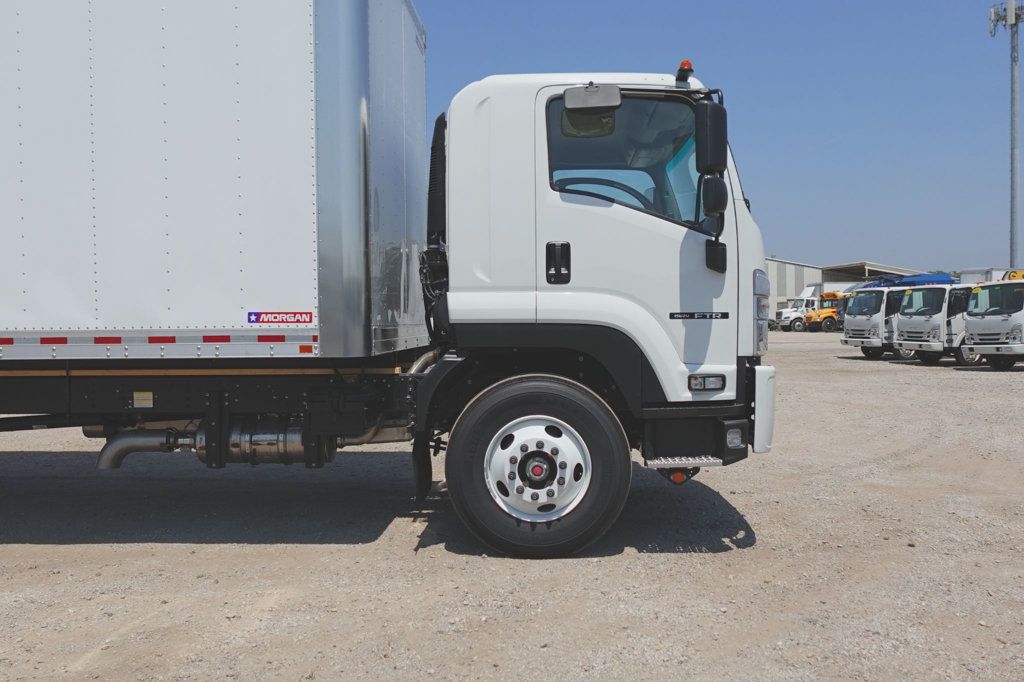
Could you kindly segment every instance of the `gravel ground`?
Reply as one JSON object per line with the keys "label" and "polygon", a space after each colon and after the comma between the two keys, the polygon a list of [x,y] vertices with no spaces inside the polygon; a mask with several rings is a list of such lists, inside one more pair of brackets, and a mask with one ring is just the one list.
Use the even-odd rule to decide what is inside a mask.
{"label": "gravel ground", "polygon": [[561,679],[588,673],[598,677],[663,678],[682,674],[706,678],[1023,678],[1024,668],[1024,428],[1020,403],[1024,368],[1008,373],[862,359],[830,334],[773,334],[769,360],[780,369],[775,451],[722,470],[706,470],[680,489],[637,466],[626,512],[607,537],[580,558],[537,562],[491,557],[461,528],[440,482],[423,512],[413,510],[407,450],[384,447],[347,454],[322,472],[266,466],[210,472],[190,456],[136,455],[118,472],[93,471],[97,444],[69,431],[3,435],[0,457],[0,678],[411,678],[436,677]]}

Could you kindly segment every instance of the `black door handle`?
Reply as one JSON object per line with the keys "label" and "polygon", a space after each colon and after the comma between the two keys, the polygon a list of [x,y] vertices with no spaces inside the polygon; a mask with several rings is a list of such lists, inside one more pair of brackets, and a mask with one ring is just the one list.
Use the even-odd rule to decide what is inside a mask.
{"label": "black door handle", "polygon": [[546,246],[546,279],[549,284],[568,284],[571,279],[571,251],[569,242],[549,242]]}

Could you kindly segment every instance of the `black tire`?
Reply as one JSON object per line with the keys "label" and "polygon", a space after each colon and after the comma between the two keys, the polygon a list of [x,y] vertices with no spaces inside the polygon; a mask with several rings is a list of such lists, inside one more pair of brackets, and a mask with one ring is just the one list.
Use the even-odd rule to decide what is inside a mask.
{"label": "black tire", "polygon": [[907,361],[915,359],[917,352],[906,349],[898,348],[894,348],[891,352],[897,360],[902,360]]}
{"label": "black tire", "polygon": [[977,353],[973,354],[969,354],[965,352],[962,345],[954,350],[954,356],[958,366],[978,366],[984,363],[984,356]]}
{"label": "black tire", "polygon": [[791,327],[794,332],[801,332],[805,330],[805,325],[803,320],[795,320],[791,323]]}
{"label": "black tire", "polygon": [[[490,387],[475,397],[464,410],[452,430],[446,453],[446,472],[449,494],[456,512],[472,533],[488,546],[504,554],[528,558],[553,558],[577,553],[602,536],[619,517],[629,492],[632,469],[629,444],[619,420],[605,402],[584,386],[560,377],[545,375],[528,375],[510,379]],[[535,415],[553,416],[575,430],[589,451],[592,469],[589,485],[574,508],[553,522],[537,523],[521,520],[502,509],[491,496],[484,473],[487,450],[495,436],[509,424],[520,418]]]}
{"label": "black tire", "polygon": [[822,331],[827,332],[832,332],[836,331],[837,327],[837,323],[835,319],[831,318],[825,318],[821,323],[821,327]]}
{"label": "black tire", "polygon": [[922,364],[929,365],[935,365],[939,363],[943,357],[943,353],[930,351],[917,351],[917,358]]}
{"label": "black tire", "polygon": [[864,356],[869,359],[875,360],[880,359],[884,356],[884,352],[881,348],[865,347],[861,347],[861,351]]}
{"label": "black tire", "polygon": [[1000,371],[1004,371],[1012,369],[1017,361],[1016,358],[1003,356],[987,355],[986,360],[993,369]]}

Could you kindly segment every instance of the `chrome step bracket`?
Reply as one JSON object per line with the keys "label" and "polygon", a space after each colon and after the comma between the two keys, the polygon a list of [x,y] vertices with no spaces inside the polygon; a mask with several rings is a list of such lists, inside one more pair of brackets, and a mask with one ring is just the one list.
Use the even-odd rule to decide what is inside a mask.
{"label": "chrome step bracket", "polygon": [[699,467],[712,467],[724,465],[722,459],[710,456],[697,456],[695,457],[670,457],[645,460],[644,467],[654,469],[679,469]]}

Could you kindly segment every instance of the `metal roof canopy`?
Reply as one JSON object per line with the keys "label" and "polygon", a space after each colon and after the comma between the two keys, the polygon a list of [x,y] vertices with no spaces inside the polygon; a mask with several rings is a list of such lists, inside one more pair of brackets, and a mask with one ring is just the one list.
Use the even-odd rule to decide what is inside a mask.
{"label": "metal roof canopy", "polygon": [[883,275],[905,276],[909,275],[924,274],[920,271],[864,261],[859,262],[821,267],[824,282],[835,281],[867,281]]}

